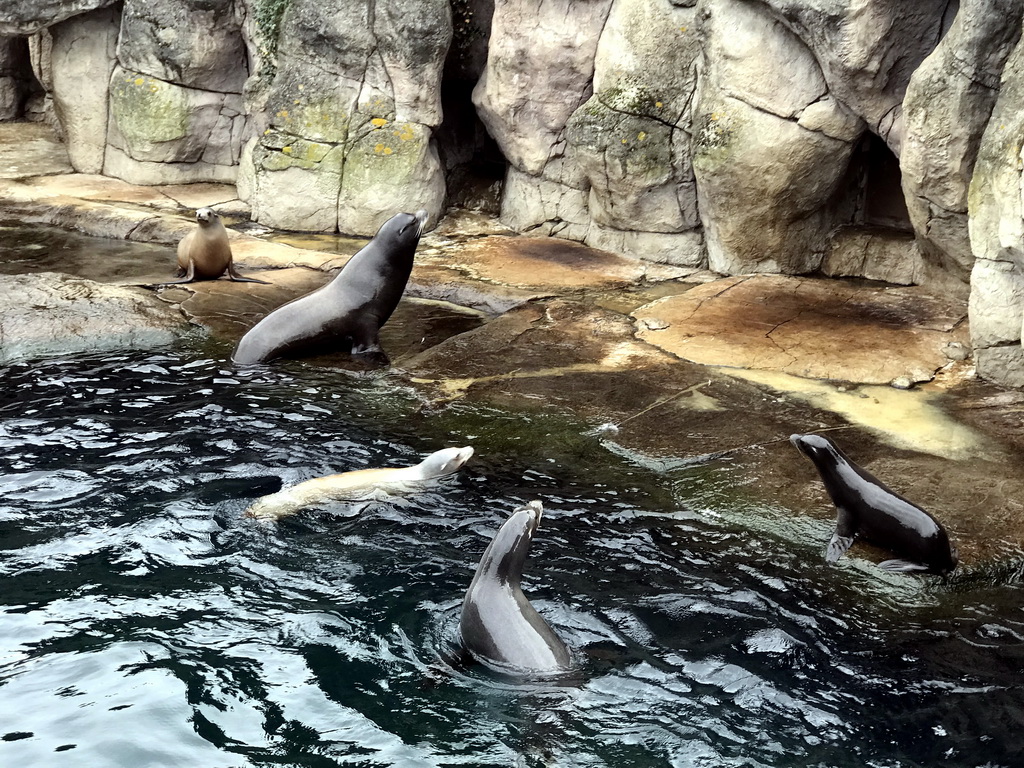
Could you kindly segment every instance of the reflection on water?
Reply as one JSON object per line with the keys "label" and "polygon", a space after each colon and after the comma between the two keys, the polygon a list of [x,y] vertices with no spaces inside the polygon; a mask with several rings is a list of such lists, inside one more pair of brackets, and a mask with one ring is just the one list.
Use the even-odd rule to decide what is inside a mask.
{"label": "reflection on water", "polygon": [[[748,508],[731,493],[729,463],[694,468],[664,494],[650,484],[662,481],[597,448],[574,466],[492,452],[478,439],[481,417],[463,412],[432,431],[450,445],[476,443],[479,453],[464,470],[415,496],[375,504],[355,519],[305,513],[273,527],[239,517],[252,498],[311,476],[366,467],[411,463],[443,441],[419,437],[407,418],[409,403],[370,378],[291,365],[243,375],[214,360],[151,354],[23,364],[0,370],[0,569],[4,583],[0,613],[0,757],[4,765],[89,766],[121,765],[824,766],[1012,766],[1024,747],[1024,627],[1020,588],[986,586],[955,594],[935,579],[883,577],[868,567],[825,567],[816,545],[753,522],[793,520],[781,509]],[[541,498],[547,510],[524,577],[524,590],[577,654],[582,678],[574,686],[516,682],[461,663],[453,648],[460,601],[488,539],[516,504]],[[537,421],[521,426],[554,440]]]}

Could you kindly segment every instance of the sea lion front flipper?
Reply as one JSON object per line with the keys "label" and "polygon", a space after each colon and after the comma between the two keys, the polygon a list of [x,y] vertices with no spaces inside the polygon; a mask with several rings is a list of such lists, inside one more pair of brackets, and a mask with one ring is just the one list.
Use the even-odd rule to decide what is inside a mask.
{"label": "sea lion front flipper", "polygon": [[351,349],[351,354],[356,355],[377,353],[382,351],[378,334],[379,330],[375,323],[371,320],[367,318],[363,318],[359,323],[358,327],[354,328],[350,335],[352,344]]}
{"label": "sea lion front flipper", "polygon": [[825,556],[825,560],[830,563],[836,562],[850,547],[854,540],[854,536],[842,536],[838,529],[831,538],[827,546]]}
{"label": "sea lion front flipper", "polygon": [[827,562],[834,563],[852,546],[857,529],[856,520],[845,507],[837,507],[837,527],[826,548],[825,558]]}
{"label": "sea lion front flipper", "polygon": [[902,559],[890,559],[877,564],[879,568],[891,572],[914,572],[929,571],[930,567],[924,564]]}
{"label": "sea lion front flipper", "polygon": [[[194,282],[195,274],[194,264],[190,259],[187,270],[184,271],[184,276],[180,279],[163,282],[155,284],[155,286],[163,286],[185,284]],[[182,271],[179,267],[178,275],[182,274]]]}
{"label": "sea lion front flipper", "polygon": [[226,272],[229,279],[236,282],[249,282],[269,285],[271,283],[259,279],[241,276],[234,268],[233,263],[229,262]]}

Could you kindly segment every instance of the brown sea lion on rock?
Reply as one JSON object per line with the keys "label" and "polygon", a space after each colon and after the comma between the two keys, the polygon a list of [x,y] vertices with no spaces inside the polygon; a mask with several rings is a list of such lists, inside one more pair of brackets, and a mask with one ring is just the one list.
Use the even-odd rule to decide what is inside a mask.
{"label": "brown sea lion on rock", "polygon": [[227,232],[218,214],[210,208],[199,208],[196,213],[197,227],[183,238],[177,246],[178,274],[179,279],[162,284],[169,285],[189,283],[198,280],[212,280],[226,274],[231,281],[270,284],[265,281],[241,276],[234,269],[231,250]]}

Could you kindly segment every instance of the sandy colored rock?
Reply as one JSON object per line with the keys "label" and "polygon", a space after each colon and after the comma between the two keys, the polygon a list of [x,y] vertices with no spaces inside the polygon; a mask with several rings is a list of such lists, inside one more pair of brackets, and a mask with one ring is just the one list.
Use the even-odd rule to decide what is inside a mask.
{"label": "sandy colored rock", "polygon": [[0,179],[16,179],[49,174],[65,174],[73,172],[65,147],[54,135],[52,129],[42,123],[0,123]]}
{"label": "sandy colored rock", "polygon": [[[804,377],[884,384],[904,375],[912,381],[927,381],[948,361],[942,349],[950,342],[968,340],[964,309],[959,302],[936,298],[919,289],[866,287],[830,281],[776,276],[731,277],[701,286],[681,295],[656,301],[633,312],[640,325],[637,336],[684,359],[703,364],[773,370]],[[662,330],[653,330],[644,322],[652,317],[667,325]]]}
{"label": "sandy colored rock", "polygon": [[504,237],[490,237],[466,244],[459,257],[460,266],[479,279],[521,287],[543,286],[547,289],[598,288],[630,285],[651,275],[664,277],[673,273],[672,268],[633,260],[571,242],[548,238]]}

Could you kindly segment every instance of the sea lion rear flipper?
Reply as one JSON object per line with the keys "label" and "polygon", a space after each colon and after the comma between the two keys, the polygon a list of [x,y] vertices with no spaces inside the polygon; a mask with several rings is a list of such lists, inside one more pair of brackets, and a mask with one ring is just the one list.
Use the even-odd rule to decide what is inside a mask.
{"label": "sea lion rear flipper", "polygon": [[929,566],[924,564],[902,559],[891,559],[878,564],[878,568],[892,572],[917,572],[930,570]]}
{"label": "sea lion rear flipper", "polygon": [[825,556],[826,561],[830,563],[836,562],[850,547],[854,540],[854,536],[841,536],[838,529],[833,535],[827,546]]}
{"label": "sea lion rear flipper", "polygon": [[234,268],[233,263],[229,263],[226,272],[227,275],[231,281],[240,282],[249,282],[263,284],[272,284],[270,283],[259,279],[241,276]]}

